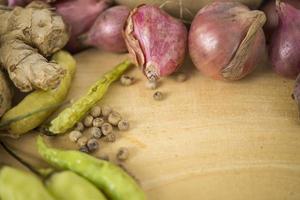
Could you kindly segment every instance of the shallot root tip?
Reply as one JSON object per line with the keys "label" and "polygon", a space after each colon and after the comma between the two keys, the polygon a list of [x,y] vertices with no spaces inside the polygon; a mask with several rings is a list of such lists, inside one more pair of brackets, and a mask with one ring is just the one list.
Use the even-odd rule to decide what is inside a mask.
{"label": "shallot root tip", "polygon": [[150,65],[147,65],[144,71],[146,76],[149,81],[155,81],[159,79],[159,76],[158,72],[156,68],[153,64],[148,64]]}

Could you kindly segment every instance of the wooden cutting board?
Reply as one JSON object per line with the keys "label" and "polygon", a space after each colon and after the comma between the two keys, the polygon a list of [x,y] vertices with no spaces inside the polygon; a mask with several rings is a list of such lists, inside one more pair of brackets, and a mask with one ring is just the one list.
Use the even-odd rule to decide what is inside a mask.
{"label": "wooden cutting board", "polygon": [[[205,77],[193,68],[191,63],[187,61],[183,69],[190,75],[188,81],[181,83],[176,82],[173,77],[163,80],[159,88],[166,96],[165,100],[159,102],[152,99],[153,91],[145,89],[145,81],[137,67],[129,72],[138,79],[135,84],[129,87],[122,86],[118,83],[114,84],[100,104],[109,104],[129,119],[131,123],[130,131],[118,134],[117,142],[109,144],[101,142],[101,150],[94,155],[103,155],[108,154],[113,161],[118,148],[122,146],[130,148],[130,159],[122,164],[139,180],[150,200],[209,200],[213,199],[218,200],[267,200],[300,199],[300,123],[296,106],[291,97],[294,81],[281,78],[272,72],[266,63],[260,64],[253,74],[238,82],[227,82],[215,81]],[[94,50],[90,50],[75,56],[79,67],[68,99],[75,99],[84,93],[88,87],[106,71],[123,60],[128,55],[117,55]],[[37,165],[44,165],[37,157],[34,140],[37,133],[27,135],[16,141],[12,140],[6,141],[30,162]],[[51,145],[63,148],[74,148],[77,146],[70,143],[66,137],[49,138]],[[17,165],[2,149],[0,156],[1,162]]]}

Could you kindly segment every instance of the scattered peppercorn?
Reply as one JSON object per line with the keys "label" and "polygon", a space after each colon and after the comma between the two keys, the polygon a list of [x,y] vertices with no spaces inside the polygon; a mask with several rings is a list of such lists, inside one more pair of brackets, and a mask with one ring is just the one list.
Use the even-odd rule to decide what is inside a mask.
{"label": "scattered peppercorn", "polygon": [[117,112],[111,112],[108,117],[108,122],[113,125],[116,126],[117,126],[119,122],[120,122],[122,118],[120,114]]}
{"label": "scattered peppercorn", "polygon": [[82,137],[77,140],[77,144],[81,147],[86,145],[88,140],[87,138],[83,136],[84,137]]}
{"label": "scattered peppercorn", "polygon": [[101,107],[97,106],[96,106],[92,108],[90,112],[90,115],[95,118],[100,116],[101,114]]}
{"label": "scattered peppercorn", "polygon": [[98,149],[99,148],[99,144],[97,140],[95,138],[91,138],[93,139],[88,140],[87,145],[89,151],[92,152]]}
{"label": "scattered peppercorn", "polygon": [[121,84],[125,86],[128,86],[133,84],[134,82],[134,78],[130,76],[126,75],[122,75],[120,79]]}
{"label": "scattered peppercorn", "polygon": [[115,142],[116,138],[115,134],[113,133],[112,133],[108,134],[108,135],[104,137],[104,141],[107,142]]}
{"label": "scattered peppercorn", "polygon": [[79,151],[80,151],[84,153],[89,153],[89,150],[87,146],[85,144],[83,147],[82,145],[79,149]]}
{"label": "scattered peppercorn", "polygon": [[118,125],[118,129],[121,131],[125,131],[129,129],[129,122],[128,121],[123,119],[124,120],[119,121]]}
{"label": "scattered peppercorn", "polygon": [[83,124],[85,125],[83,126],[90,127],[91,127],[93,123],[93,117],[91,115],[87,115],[84,119]]}
{"label": "scattered peppercorn", "polygon": [[100,128],[96,127],[92,127],[88,129],[89,134],[93,137],[97,139],[99,139],[100,138],[102,134]]}
{"label": "scattered peppercorn", "polygon": [[96,118],[93,120],[93,126],[95,127],[99,127],[100,128],[103,124],[105,122],[103,118],[98,118],[100,117]]}
{"label": "scattered peppercorn", "polygon": [[153,96],[154,100],[155,100],[159,101],[163,99],[163,93],[159,91],[158,91],[154,93]]}
{"label": "scattered peppercorn", "polygon": [[77,142],[80,137],[82,137],[82,133],[80,131],[74,130],[75,131],[71,131],[69,134],[69,137],[70,141],[75,142]]}
{"label": "scattered peppercorn", "polygon": [[179,82],[183,82],[187,80],[187,75],[185,73],[181,72],[182,73],[178,73],[176,76],[176,81]]}
{"label": "scattered peppercorn", "polygon": [[148,81],[150,80],[147,81],[145,87],[146,85],[146,88],[153,90],[157,88],[158,86],[157,81]]}
{"label": "scattered peppercorn", "polygon": [[113,129],[112,125],[109,123],[105,122],[101,127],[101,132],[102,130],[103,135],[105,135],[105,136],[111,133],[112,133]]}
{"label": "scattered peppercorn", "polygon": [[110,106],[106,105],[102,106],[102,114],[104,117],[108,117],[111,112],[112,112],[112,108]]}
{"label": "scattered peppercorn", "polygon": [[[80,151],[87,153],[95,151],[99,148],[99,143],[98,139],[104,136],[103,141],[106,142],[115,142],[116,138],[116,134],[112,131],[114,130],[113,126],[117,126],[120,131],[125,131],[129,129],[129,124],[128,120],[122,119],[121,114],[115,111],[108,105],[101,106],[103,107],[96,106],[91,109],[89,113],[82,121],[83,122],[78,122],[74,128],[74,130],[69,133],[69,139],[73,142],[77,142]],[[120,148],[117,156],[119,160],[126,160],[128,156],[128,150],[125,148]]]}
{"label": "scattered peppercorn", "polygon": [[73,129],[81,132],[84,130],[84,126],[82,122],[77,122],[75,128]]}
{"label": "scattered peppercorn", "polygon": [[127,148],[123,147],[121,147],[118,151],[117,155],[116,156],[116,157],[119,161],[123,161],[127,160],[129,156],[129,152]]}

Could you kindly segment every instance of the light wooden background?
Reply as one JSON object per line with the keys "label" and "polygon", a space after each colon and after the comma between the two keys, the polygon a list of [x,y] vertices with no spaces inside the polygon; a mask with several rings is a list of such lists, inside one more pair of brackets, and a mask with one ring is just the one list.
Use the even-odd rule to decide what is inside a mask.
{"label": "light wooden background", "polygon": [[[176,83],[173,77],[163,80],[159,90],[167,95],[165,100],[158,102],[152,99],[153,91],[145,89],[143,76],[137,68],[130,71],[138,79],[137,83],[129,87],[124,87],[117,83],[112,86],[108,93],[100,104],[105,103],[113,106],[131,121],[131,131],[118,134],[118,140],[111,144],[101,143],[101,149],[96,155],[109,154],[112,159],[120,146],[128,147],[130,151],[130,159],[122,164],[138,178],[150,199],[157,200],[239,200],[300,200],[300,125],[296,106],[290,96],[293,88],[293,81],[280,78],[269,69],[268,64],[260,64],[253,74],[239,82],[227,82],[215,81],[205,77],[193,68],[191,63],[187,61],[184,68],[190,76],[189,80],[183,83]],[[97,80],[101,74],[124,59],[128,55],[118,55],[106,53],[95,50],[90,50],[76,56],[78,63],[78,71],[70,95],[69,99],[74,99],[84,93],[90,84]],[[36,156],[34,138],[37,133],[32,133],[17,141],[7,140],[7,142],[29,161],[34,164],[43,165]],[[65,148],[75,148],[64,136],[49,140],[53,146]],[[1,150],[0,160],[14,165],[18,165]]]}

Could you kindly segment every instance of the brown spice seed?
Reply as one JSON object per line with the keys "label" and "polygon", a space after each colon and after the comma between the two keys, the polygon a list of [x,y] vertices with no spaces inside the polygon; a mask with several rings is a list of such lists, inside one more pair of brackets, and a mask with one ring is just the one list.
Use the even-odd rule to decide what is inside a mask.
{"label": "brown spice seed", "polygon": [[121,84],[125,86],[128,86],[133,84],[134,82],[134,78],[130,76],[126,75],[122,75],[120,79]]}
{"label": "brown spice seed", "polygon": [[96,106],[92,108],[90,112],[90,115],[95,118],[100,116],[101,114],[101,107],[97,106]]}
{"label": "brown spice seed", "polygon": [[117,159],[121,161],[123,161],[127,160],[129,156],[129,152],[127,148],[123,147],[121,147],[118,151],[117,155],[116,156]]}
{"label": "brown spice seed", "polygon": [[77,140],[77,144],[81,147],[86,145],[88,140],[87,138],[83,136],[84,137],[82,137]]}
{"label": "brown spice seed", "polygon": [[99,127],[100,128],[103,124],[105,122],[103,118],[98,118],[100,117],[96,118],[93,120],[93,126],[95,127]]}
{"label": "brown spice seed", "polygon": [[115,142],[116,138],[115,134],[113,133],[111,133],[107,135],[104,139],[105,142]]}
{"label": "brown spice seed", "polygon": [[121,131],[125,131],[129,129],[129,122],[128,121],[123,119],[124,120],[119,121],[118,125],[118,129]]}
{"label": "brown spice seed", "polygon": [[99,148],[99,144],[97,140],[93,138],[89,140],[88,141],[86,146],[88,147],[88,148],[90,152],[97,150]]}
{"label": "brown spice seed", "polygon": [[94,119],[91,115],[87,115],[84,119],[83,124],[85,125],[83,126],[90,127],[91,127],[93,122],[93,118]]}
{"label": "brown spice seed", "polygon": [[79,151],[80,151],[84,153],[89,153],[89,150],[87,146],[85,144],[83,147],[82,145],[79,149]]}
{"label": "brown spice seed", "polygon": [[81,131],[81,133],[84,129],[84,126],[82,122],[77,122],[75,127],[74,130]]}
{"label": "brown spice seed", "polygon": [[104,117],[108,117],[111,112],[112,112],[112,108],[110,106],[106,105],[102,106],[102,114]]}
{"label": "brown spice seed", "polygon": [[153,96],[154,100],[155,100],[159,101],[163,99],[163,93],[159,91],[158,91],[154,93]]}
{"label": "brown spice seed", "polygon": [[101,126],[101,130],[103,134],[104,136],[105,134],[105,136],[111,133],[112,133],[113,129],[112,125],[106,122]]}
{"label": "brown spice seed", "polygon": [[102,133],[101,134],[101,129],[97,127],[90,127],[88,131],[91,136],[97,139],[99,139],[101,137]]}
{"label": "brown spice seed", "polygon": [[69,134],[69,137],[70,141],[74,142],[78,141],[79,138],[82,137],[82,133],[80,131],[74,130],[75,131],[71,131]]}
{"label": "brown spice seed", "polygon": [[120,114],[117,112],[113,112],[109,114],[108,118],[108,122],[113,125],[116,126],[117,126],[119,122],[122,118]]}

